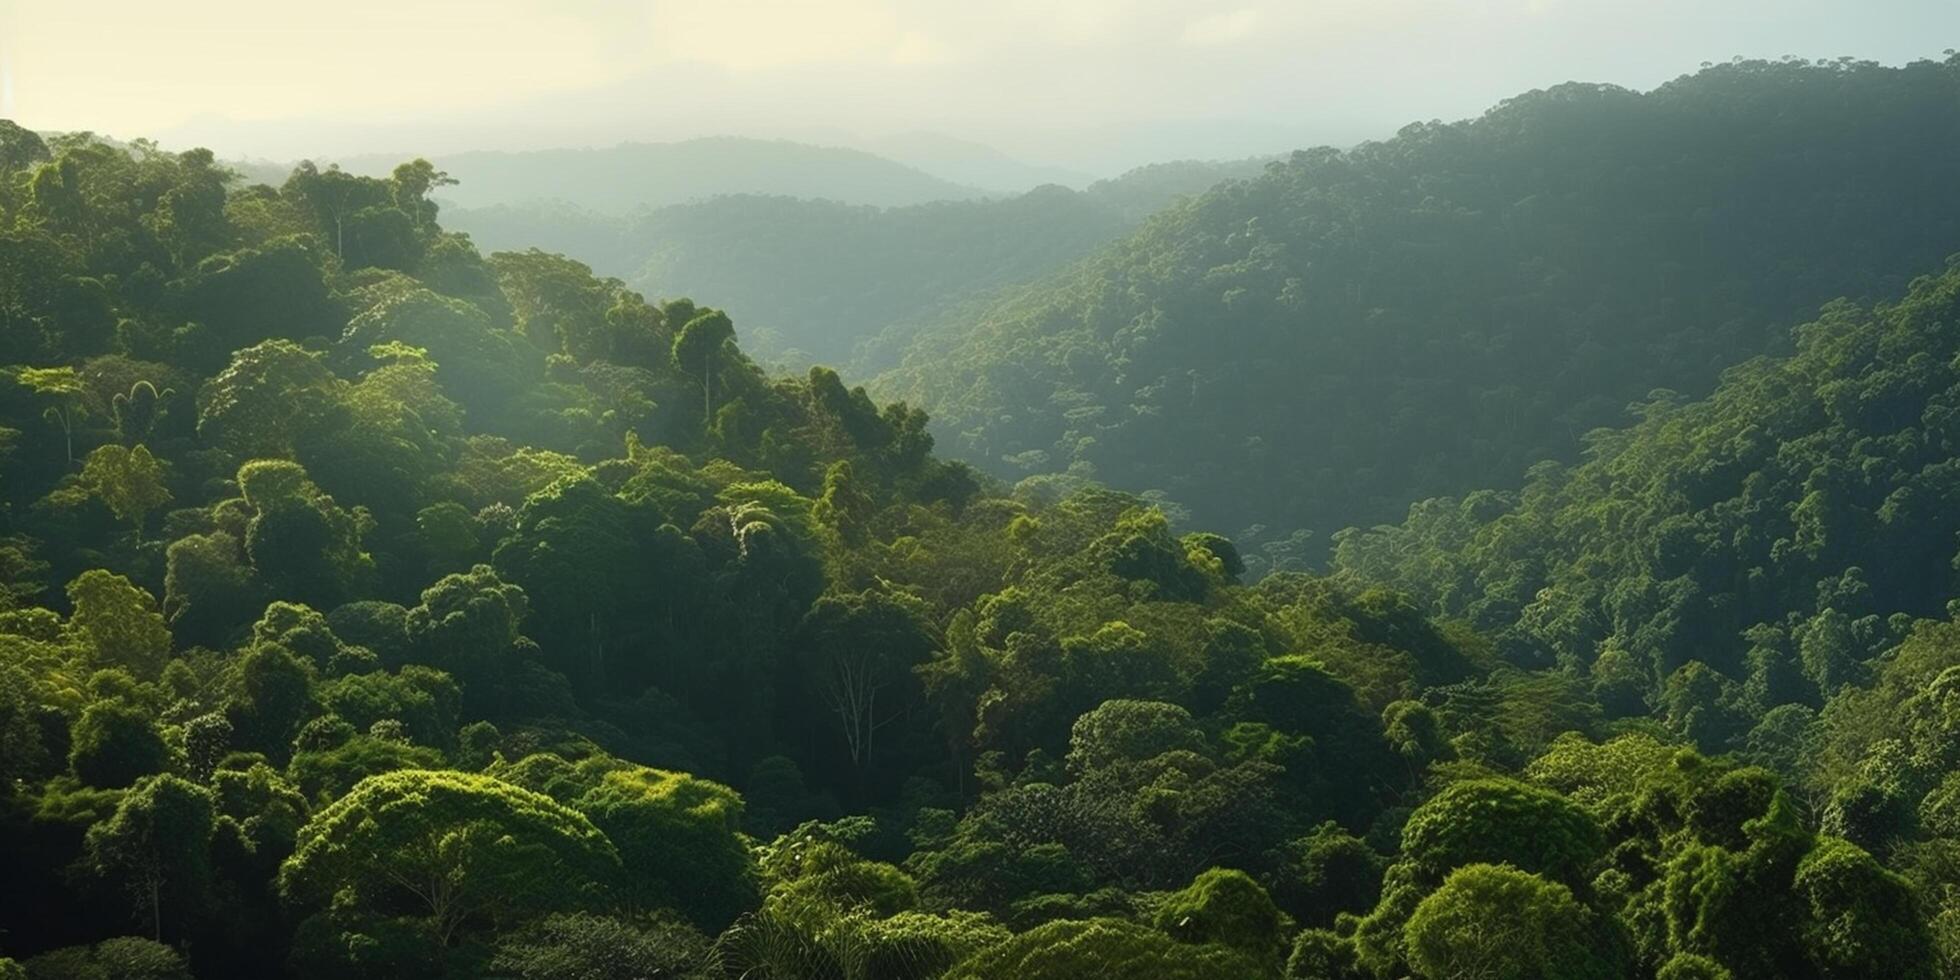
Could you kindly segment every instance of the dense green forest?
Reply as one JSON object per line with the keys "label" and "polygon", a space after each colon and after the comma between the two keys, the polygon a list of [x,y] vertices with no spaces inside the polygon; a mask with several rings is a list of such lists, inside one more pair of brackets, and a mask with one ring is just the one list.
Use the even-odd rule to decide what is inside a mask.
{"label": "dense green forest", "polygon": [[1782,347],[1786,326],[1833,297],[1891,297],[1960,242],[1960,58],[1893,68],[1855,61],[1726,63],[1646,92],[1574,83],[1519,96],[1466,123],[1418,123],[1379,143],[1302,152],[1254,180],[1228,184],[1155,218],[1120,244],[976,317],[965,311],[913,335],[906,365],[871,389],[927,408],[951,451],[1005,478],[1055,473],[1168,496],[1205,524],[1233,532],[1256,559],[1270,542],[1286,563],[1301,551],[1293,532],[1310,529],[1322,547],[1337,529],[1395,519],[1412,499],[1508,484],[1534,462],[1576,453],[1579,438],[1658,386],[1705,392],[1722,368]]}
{"label": "dense green forest", "polygon": [[886,208],[828,200],[742,194],[622,214],[600,212],[552,202],[445,211],[446,224],[490,251],[542,248],[571,256],[650,295],[710,295],[742,325],[745,349],[767,361],[887,367],[896,362],[910,329],[988,297],[994,290],[1038,279],[1086,256],[1184,195],[1195,195],[1226,179],[1257,174],[1264,161],[1157,163],[1076,191],[1055,185],[1000,199],[937,202]]}
{"label": "dense green forest", "polygon": [[[1288,422],[1322,372],[1359,372],[1325,400],[1397,392],[1389,335],[1422,332],[1477,385],[1488,381],[1437,310],[1514,311],[1520,364],[1592,335],[1589,376],[1533,375],[1531,398],[1614,391],[1664,369],[1719,381],[1703,399],[1656,390],[1557,464],[1547,421],[1524,408],[1474,465],[1351,475],[1355,494],[1419,499],[1441,481],[1516,485],[1416,504],[1404,523],[1338,534],[1326,575],[1276,568],[1300,557],[1182,526],[1149,498],[1071,478],[1008,484],[938,453],[923,410],[875,400],[828,368],[772,375],[746,355],[724,309],[644,293],[544,250],[484,251],[438,219],[449,175],[419,159],[376,178],[302,164],[276,184],[244,184],[210,154],[0,127],[0,927],[0,980],[223,977],[787,980],[1300,980],[1929,978],[1960,975],[1959,582],[1960,262],[1937,272],[1960,238],[1950,194],[1956,62],[1915,67],[1731,65],[1647,95],[1561,88],[1460,127],[1420,127],[1387,144],[1297,159],[1157,217],[1092,269],[1235,208],[1270,208],[1238,232],[1327,241],[1312,263],[1381,305],[1382,345],[1321,365],[1233,431],[1272,435]],[[1148,282],[1204,280],[1215,297],[1249,267],[1199,274],[1216,250],[1249,247],[1272,272],[1286,250],[1216,240],[1113,283],[1096,310],[1152,302]],[[1152,466],[1203,468],[1218,417],[1170,409]],[[1539,293],[1496,301],[1483,275],[1546,248]],[[1440,394],[1352,436],[1469,424]],[[1354,250],[1324,237],[1340,214],[1391,214],[1419,189],[1434,205],[1393,230],[1342,217]],[[1670,266],[1605,272],[1694,231],[1708,243]],[[1288,494],[1303,465],[1270,458],[1238,494]],[[1469,211],[1468,199],[1501,200],[1536,182],[1539,220]],[[1793,145],[1836,126],[1877,147],[1915,133],[1916,154],[1860,154],[1834,140]],[[1724,217],[1689,219],[1684,198],[1721,201]],[[1155,338],[1221,360],[1229,343]],[[1314,469],[1348,466],[1332,441],[1312,455]],[[1492,221],[1515,230],[1515,252],[1483,236]],[[1250,331],[1225,302],[1205,321]],[[1294,290],[1312,310],[1330,278]]]}

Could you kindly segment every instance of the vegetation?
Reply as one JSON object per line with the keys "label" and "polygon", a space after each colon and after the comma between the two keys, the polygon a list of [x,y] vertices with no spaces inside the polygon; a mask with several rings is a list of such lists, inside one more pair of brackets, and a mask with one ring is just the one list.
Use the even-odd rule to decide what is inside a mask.
{"label": "vegetation", "polygon": [[[738,343],[738,319],[683,298],[658,302],[543,250],[483,253],[438,221],[443,172],[416,160],[379,179],[301,164],[280,184],[242,186],[209,155],[0,127],[0,422],[0,978],[207,977],[1165,978],[1932,978],[1960,972],[1960,632],[1951,472],[1960,392],[1960,263],[1879,304],[1834,303],[1782,353],[1734,366],[1705,400],[1657,393],[1629,426],[1588,435],[1584,460],[1531,468],[1524,488],[1417,503],[1404,523],[1338,534],[1328,575],[1282,569],[1215,533],[1186,532],[1148,498],[1077,481],[1003,485],[937,454],[924,412],[853,389],[829,368],[771,376]],[[1761,97],[1945,84],[1954,65],[1726,67],[1645,97],[1592,92],[1586,106],[1649,106],[1731,84]],[[1887,189],[1850,184],[1897,234],[1786,269],[1853,268],[1927,247],[1944,216],[1930,182],[1919,212],[1886,212]],[[1506,113],[1552,112],[1544,95],[1470,125],[1403,136],[1549,149],[1537,124],[1498,138]],[[1298,161],[1157,218],[1145,235],[1298,177]],[[1771,287],[1722,265],[1725,288],[1766,309]],[[1733,351],[1679,324],[1680,351]],[[1814,238],[1849,234],[1849,213],[1825,211]],[[1721,244],[1715,264],[1769,261]],[[1897,118],[1839,107],[1875,128]]]}
{"label": "vegetation", "polygon": [[1909,276],[1933,267],[1960,241],[1955,184],[1944,179],[1959,160],[1960,59],[1892,68],[1852,61],[1723,64],[1644,93],[1576,83],[1515,97],[1470,122],[1413,124],[1388,141],[1300,152],[1253,180],[1229,183],[1165,213],[1094,257],[975,316],[964,310],[912,335],[904,364],[872,389],[928,408],[954,452],[1007,479],[1088,480],[1165,496],[1203,525],[1233,531],[1257,570],[1311,565],[1319,551],[1298,536],[1393,520],[1411,500],[1510,484],[1534,462],[1571,457],[1580,437],[1656,387],[1706,391],[1722,368],[1780,348],[1783,327],[1839,295],[1875,300],[1899,294]]}
{"label": "vegetation", "polygon": [[486,248],[518,250],[540,247],[572,256],[651,295],[713,295],[744,327],[745,348],[769,360],[802,365],[859,358],[862,364],[894,364],[909,330],[944,313],[982,302],[995,290],[1044,276],[1106,244],[1179,197],[1202,192],[1220,181],[1259,173],[1259,160],[1216,164],[1191,162],[1152,165],[1075,192],[1053,184],[1005,199],[940,201],[884,208],[839,200],[732,194],[624,214],[600,212],[557,203],[503,205],[446,212],[446,222]]}

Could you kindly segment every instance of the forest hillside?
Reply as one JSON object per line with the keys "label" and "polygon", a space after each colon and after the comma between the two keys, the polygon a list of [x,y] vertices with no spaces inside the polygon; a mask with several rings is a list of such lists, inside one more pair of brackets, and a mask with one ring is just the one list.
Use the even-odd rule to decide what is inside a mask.
{"label": "forest hillside", "polygon": [[[1308,448],[1338,394],[1378,441],[1481,425],[1450,400],[1508,377],[1527,392],[1474,466],[1351,471],[1356,495],[1402,493],[1395,517],[1335,535],[1327,574],[1302,572],[1298,534],[1258,550],[1087,471],[1011,485],[945,455],[917,405],[877,399],[829,367],[766,371],[710,296],[656,298],[543,249],[485,250],[441,221],[450,174],[419,158],[375,178],[302,163],[276,183],[241,181],[209,152],[0,128],[0,980],[251,977],[776,980],[1619,980],[1923,980],[1960,975],[1960,498],[1960,268],[1947,155],[1954,62],[1911,66],[1732,64],[1647,95],[1567,87],[1346,154],[1311,153],[1173,208],[1083,268],[1132,271],[1086,299],[1087,324],[1130,324],[1027,371],[1149,371],[1147,333],[1194,363],[1243,363],[1242,381],[1295,382],[1133,414],[1161,465],[1232,484],[1247,513],[1309,473],[1375,458],[1336,440],[1257,476],[1206,468],[1245,447],[1221,430]],[[1396,302],[1335,392],[1319,388],[1331,362],[1234,360],[1291,338],[1248,282],[1292,292],[1307,311]],[[1683,380],[1581,434],[1562,463],[1534,456],[1591,411],[1525,412],[1681,368]],[[994,321],[946,348],[949,364],[1009,335]],[[1404,401],[1408,357],[1451,383]],[[1453,309],[1516,333],[1440,333]],[[1841,129],[1905,155],[1795,137]],[[1123,322],[1161,296],[1220,300]],[[1205,314],[1222,333],[1204,344],[1169,328]],[[1073,424],[1122,426],[1064,397]],[[1207,265],[1240,248],[1252,265]]]}
{"label": "forest hillside", "polygon": [[543,248],[573,257],[652,295],[712,295],[743,324],[744,347],[771,362],[895,365],[910,331],[960,308],[982,303],[996,291],[1045,277],[1120,237],[1152,213],[1227,180],[1258,175],[1265,160],[1222,162],[1183,161],[1150,165],[1076,191],[1051,185],[1013,196],[888,207],[782,196],[735,194],[621,214],[584,209],[559,201],[446,211],[446,223],[488,250]]}
{"label": "forest hillside", "polygon": [[1334,530],[1393,519],[1413,499],[1508,484],[1537,460],[1574,458],[1581,437],[1657,387],[1701,394],[1727,366],[1787,347],[1786,328],[1828,299],[1894,297],[1914,273],[1936,267],[1960,238],[1960,58],[1894,68],[1856,61],[1723,63],[1646,92],[1573,83],[1524,94],[1463,123],[1413,123],[1394,137],[1352,149],[1304,151],[1249,182],[1228,184],[1164,213],[1082,264],[979,312],[962,311],[912,335],[906,362],[872,387],[929,409],[948,451],[1004,478],[1064,475],[1162,495],[1255,550],[1305,528],[1323,545]]}

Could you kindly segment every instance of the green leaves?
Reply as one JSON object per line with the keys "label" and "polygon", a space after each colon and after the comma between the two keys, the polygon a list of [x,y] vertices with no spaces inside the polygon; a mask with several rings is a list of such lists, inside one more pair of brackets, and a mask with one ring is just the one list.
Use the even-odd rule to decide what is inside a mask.
{"label": "green leaves", "polygon": [[1238,949],[1257,961],[1278,963],[1282,934],[1280,913],[1264,889],[1248,875],[1238,870],[1211,869],[1198,876],[1188,887],[1169,896],[1158,909],[1154,921],[1155,926],[1183,942],[1200,945],[1214,943]]}
{"label": "green leaves", "polygon": [[161,941],[166,910],[178,922],[208,914],[213,878],[210,849],[214,831],[214,802],[209,791],[175,776],[161,775],[144,780],[121,798],[112,817],[90,828],[85,842],[86,865],[92,873],[118,881],[151,926],[152,937]]}
{"label": "green leaves", "polygon": [[1453,869],[1472,863],[1504,863],[1575,887],[1588,880],[1591,865],[1601,851],[1601,834],[1595,822],[1583,810],[1556,794],[1508,780],[1486,779],[1455,783],[1411,813],[1403,831],[1402,858],[1427,880],[1439,881]]}
{"label": "green leaves", "polygon": [[81,477],[117,518],[133,524],[140,535],[148,514],[169,503],[174,498],[165,484],[165,466],[142,444],[132,448],[111,444],[97,448],[86,457]]}
{"label": "green leaves", "polygon": [[1589,978],[1600,980],[1628,975],[1613,942],[1600,943],[1595,916],[1578,903],[1566,887],[1504,865],[1470,864],[1453,871],[1440,888],[1420,902],[1404,930],[1410,958],[1422,977],[1485,975],[1526,980],[1559,980]]}
{"label": "green leaves", "polygon": [[143,678],[153,678],[159,673],[171,649],[171,637],[153,596],[123,577],[98,568],[84,573],[68,585],[67,593],[75,608],[68,626],[92,652],[92,659],[99,665],[121,667]]}
{"label": "green leaves", "polygon": [[1077,921],[1060,921],[1038,927],[971,958],[945,974],[946,980],[983,980],[1000,977],[1016,977],[1025,980],[1068,980],[1090,976],[1121,980],[1237,980],[1263,975],[1259,962],[1225,946],[1180,944],[1160,932],[1119,919],[1100,918]]}
{"label": "green leaves", "polygon": [[692,775],[637,766],[600,755],[571,765],[553,756],[535,755],[492,771],[499,777],[549,795],[589,817],[617,849],[620,860],[617,894],[632,906],[643,909],[668,908],[704,929],[719,930],[757,901],[754,861],[739,833],[744,801],[730,788]]}
{"label": "green leaves", "polygon": [[422,603],[408,610],[406,628],[410,642],[417,645],[419,658],[468,681],[494,679],[520,638],[521,625],[529,605],[524,591],[516,585],[503,582],[489,565],[477,565],[468,573],[447,575],[422,593]]}
{"label": "green leaves", "polygon": [[227,368],[206,385],[198,397],[198,435],[242,458],[292,458],[296,444],[330,423],[342,409],[343,385],[325,365],[320,355],[286,340],[268,340],[236,352]]}
{"label": "green leaves", "polygon": [[389,900],[408,900],[427,917],[438,941],[447,945],[461,929],[474,924],[506,926],[527,915],[556,908],[570,908],[594,897],[595,882],[609,879],[618,863],[617,849],[584,816],[545,797],[487,776],[424,770],[405,770],[366,778],[349,793],[314,815],[300,834],[297,850],[279,872],[279,889],[290,901],[316,905],[341,892],[366,907],[384,907]]}
{"label": "green leaves", "polygon": [[244,502],[254,511],[246,528],[244,547],[253,565],[274,595],[329,609],[362,593],[374,571],[374,561],[362,546],[371,520],[363,509],[345,510],[315,485],[303,467],[285,460],[255,460],[239,468],[237,480]]}
{"label": "green leaves", "polygon": [[94,702],[83,711],[71,735],[69,765],[74,774],[84,785],[100,788],[118,788],[128,786],[147,775],[163,772],[170,763],[169,752],[148,711],[119,699]]}

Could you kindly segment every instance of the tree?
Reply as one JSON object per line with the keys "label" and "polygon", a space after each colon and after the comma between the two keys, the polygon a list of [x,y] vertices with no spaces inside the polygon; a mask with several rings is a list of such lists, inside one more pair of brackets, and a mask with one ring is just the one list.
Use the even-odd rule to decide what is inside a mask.
{"label": "tree", "polygon": [[70,367],[54,368],[32,368],[20,370],[18,377],[21,383],[36,395],[50,403],[43,413],[43,417],[55,423],[62,431],[66,466],[72,468],[75,462],[74,447],[75,428],[89,416],[85,395],[85,389],[78,374]]}
{"label": "tree", "polygon": [[1418,702],[1404,700],[1391,703],[1383,711],[1384,735],[1392,749],[1406,761],[1412,773],[1419,773],[1432,761],[1451,756],[1450,748],[1445,741],[1440,721],[1429,707]]}
{"label": "tree", "polygon": [[1911,885],[1854,845],[1841,840],[1823,839],[1808,853],[1797,867],[1792,890],[1808,905],[1809,918],[1801,937],[1810,960],[1825,977],[1875,976],[1928,979],[1935,974],[1931,946]]}
{"label": "tree", "polygon": [[532,603],[542,630],[539,637],[550,636],[567,655],[582,646],[584,670],[573,675],[603,679],[608,631],[626,603],[638,566],[629,505],[584,475],[559,480],[526,500],[517,518],[515,531],[498,546],[492,558],[499,577],[520,587]]}
{"label": "tree", "polygon": [[215,827],[214,801],[208,789],[169,774],[144,779],[123,795],[110,819],[92,826],[86,837],[86,862],[93,873],[125,884],[139,908],[150,919],[152,938],[162,941],[165,904],[182,908],[186,917],[208,911],[212,874],[210,849]]}
{"label": "tree", "polygon": [[[92,947],[80,946],[58,949],[32,957],[19,975],[19,980],[192,980],[193,976],[181,953],[171,947],[153,940],[124,936],[104,940]],[[7,977],[4,967],[0,967],[0,977]],[[0,964],[12,962],[0,959]]]}
{"label": "tree", "polygon": [[[0,342],[6,345],[8,361],[54,364],[101,352],[112,338],[115,321],[101,282],[81,275],[71,251],[48,234],[21,230],[0,233]],[[8,180],[0,176],[0,213],[5,211]]]}
{"label": "tree", "polygon": [[459,181],[437,168],[426,159],[418,158],[398,165],[392,172],[390,178],[395,206],[415,219],[419,226],[435,226],[436,206],[428,200],[428,194],[437,188],[458,185]]}
{"label": "tree", "polygon": [[1069,751],[1065,760],[1069,769],[1079,774],[1116,765],[1143,763],[1171,751],[1199,752],[1205,748],[1205,737],[1188,711],[1176,705],[1161,702],[1114,699],[1105,702],[1079,717],[1072,726]]}
{"label": "tree", "polygon": [[1332,926],[1340,913],[1365,914],[1379,900],[1386,859],[1364,841],[1330,822],[1284,846],[1284,860],[1270,880],[1275,902],[1308,926]]}
{"label": "tree", "polygon": [[168,749],[146,711],[119,699],[110,699],[89,705],[74,726],[69,757],[70,768],[83,785],[100,788],[118,788],[131,785],[144,776],[165,771],[169,762]]}
{"label": "tree", "polygon": [[833,529],[847,546],[856,547],[864,543],[868,530],[866,525],[877,508],[857,476],[851,462],[847,459],[832,463],[825,471],[822,495],[813,507],[813,517],[817,522]]}
{"label": "tree", "polygon": [[324,716],[309,723],[295,740],[297,750],[287,768],[288,776],[304,798],[323,802],[337,799],[369,777],[402,770],[426,770],[443,768],[443,755],[433,748],[410,744],[398,738],[375,736],[390,720],[385,720],[369,728],[367,734],[353,734],[338,744],[315,745],[310,737],[317,730],[313,726],[336,720]]}
{"label": "tree", "polygon": [[1704,956],[1683,953],[1670,958],[1656,973],[1656,980],[1733,980],[1731,973],[1714,960]]}
{"label": "tree", "polygon": [[914,667],[930,660],[936,644],[923,622],[920,604],[906,596],[867,591],[821,598],[810,609],[799,632],[799,657],[815,692],[836,717],[852,764],[860,770],[870,764],[879,732],[909,711],[919,699]]}
{"label": "tree", "polygon": [[318,488],[300,465],[289,461],[264,459],[250,462],[239,468],[237,480],[243,500],[253,511],[244,540],[246,554],[273,595],[329,609],[358,596],[367,588],[374,573],[374,559],[363,549],[363,540],[371,525],[371,517],[359,507],[350,512]]}
{"label": "tree", "polygon": [[945,980],[988,980],[1010,976],[1022,980],[1074,980],[1090,976],[1112,980],[1239,980],[1265,975],[1263,965],[1226,946],[1181,944],[1160,932],[1119,919],[1097,918],[1085,920],[1063,920],[1042,925],[968,959],[945,974]]}
{"label": "tree", "polygon": [[1280,913],[1264,889],[1242,870],[1213,868],[1200,875],[1186,888],[1169,896],[1157,910],[1154,926],[1184,943],[1200,944],[1215,943],[1239,950],[1258,961],[1278,965],[1281,950],[1282,932]]}
{"label": "tree", "polygon": [[50,157],[47,145],[38,134],[17,124],[11,120],[0,119],[0,177],[46,162]]}
{"label": "tree", "polygon": [[221,712],[214,711],[188,719],[183,725],[184,773],[196,782],[207,783],[211,780],[219,765],[231,751],[231,742],[234,731],[232,724]]}
{"label": "tree", "polygon": [[262,643],[250,645],[230,665],[223,682],[228,689],[226,711],[240,745],[266,753],[271,758],[283,760],[288,753],[294,733],[317,709],[313,691],[313,671],[310,664],[279,644]]}
{"label": "tree", "polygon": [[316,813],[301,831],[297,849],[280,870],[277,887],[290,902],[319,905],[330,898],[378,911],[394,900],[408,900],[425,913],[436,940],[447,947],[464,927],[481,922],[509,928],[529,913],[574,908],[592,899],[595,882],[611,879],[619,865],[616,849],[586,817],[544,796],[486,776],[441,771],[405,770],[366,778],[340,799]]}
{"label": "tree", "polygon": [[1616,957],[1614,943],[1601,943],[1594,915],[1581,905],[1567,887],[1505,865],[1471,864],[1455,869],[1441,887],[1420,903],[1404,929],[1410,959],[1420,976],[1442,980],[1449,978],[1491,977],[1509,980],[1568,980],[1625,977],[1625,964]]}
{"label": "tree", "polygon": [[517,316],[517,329],[534,344],[551,353],[563,353],[582,363],[615,353],[606,329],[606,312],[612,304],[617,281],[595,279],[588,265],[534,248],[519,252],[498,252],[489,261]]}
{"label": "tree", "polygon": [[287,340],[273,339],[236,351],[227,367],[199,392],[197,430],[200,437],[243,458],[292,458],[297,444],[317,430],[328,425],[343,408],[343,384],[325,365],[320,355]]}
{"label": "tree", "polygon": [[435,364],[435,380],[463,406],[474,423],[537,424],[519,409],[537,406],[544,354],[507,330],[498,328],[480,306],[408,283],[402,288],[386,293],[346,323],[340,346],[344,351],[365,352],[384,344],[397,343],[426,352],[425,359]]}
{"label": "tree", "polygon": [[182,278],[169,283],[159,304],[173,320],[192,324],[173,336],[175,359],[205,372],[223,366],[233,353],[263,342],[315,341],[336,336],[346,322],[348,310],[327,285],[322,257],[308,239],[292,235],[206,258]]}
{"label": "tree", "polygon": [[706,779],[599,758],[578,764],[576,777],[585,787],[566,801],[590,819],[617,848],[620,861],[619,893],[634,907],[644,910],[669,908],[704,930],[718,931],[757,902],[754,861],[737,832],[741,822],[742,800],[732,789]]}
{"label": "tree", "polygon": [[6,747],[0,754],[0,801],[12,796],[18,787],[24,787],[32,777],[45,772],[51,760],[49,751],[50,733],[43,732],[44,710],[34,674],[24,664],[0,663],[0,744]]}
{"label": "tree", "polygon": [[67,592],[73,607],[69,625],[92,653],[92,659],[100,665],[123,667],[141,678],[157,677],[171,651],[171,635],[154,597],[122,576],[100,569],[84,572],[68,585]]}
{"label": "tree", "polygon": [[684,924],[660,918],[626,919],[588,913],[553,913],[542,918],[511,935],[499,939],[491,969],[524,980],[642,980],[649,977],[664,980],[710,980],[715,958],[708,939]]}
{"label": "tree", "polygon": [[482,552],[482,528],[468,509],[453,501],[446,501],[418,510],[416,517],[419,541],[430,556],[430,568],[436,573],[445,574],[464,570],[471,566],[473,558]]}
{"label": "tree", "polygon": [[1352,686],[1332,673],[1325,664],[1303,656],[1291,655],[1267,659],[1251,676],[1244,691],[1244,717],[1282,733],[1310,738],[1308,758],[1286,763],[1291,780],[1306,787],[1308,798],[1317,797],[1321,813],[1354,827],[1367,819],[1377,809],[1394,757],[1382,735],[1380,723],[1361,708]]}
{"label": "tree", "polygon": [[268,605],[250,630],[253,643],[275,643],[309,660],[317,669],[330,670],[351,660],[365,659],[352,651],[334,633],[324,616],[309,606],[283,601],[274,601]]}
{"label": "tree", "polygon": [[129,448],[109,443],[91,452],[84,461],[82,479],[118,519],[131,523],[140,540],[147,514],[172,501],[172,495],[164,482],[164,467],[144,445]]}
{"label": "tree", "polygon": [[1588,869],[1602,847],[1602,835],[1590,815],[1558,794],[1509,780],[1479,779],[1455,783],[1412,812],[1403,830],[1402,859],[1427,879],[1439,882],[1453,869],[1470,864],[1503,863],[1557,882],[1581,885],[1589,879]]}
{"label": "tree", "polygon": [[715,418],[713,404],[713,380],[715,370],[723,360],[725,351],[732,346],[734,327],[727,315],[717,310],[706,310],[700,312],[682,326],[676,335],[672,350],[672,359],[675,366],[684,376],[701,378],[704,428],[712,426]]}
{"label": "tree", "polygon": [[1365,976],[1357,965],[1354,944],[1351,938],[1337,934],[1329,930],[1309,928],[1301,931],[1296,937],[1287,961],[1285,974],[1286,980],[1362,980]]}
{"label": "tree", "polygon": [[472,680],[494,678],[520,638],[520,628],[529,604],[523,589],[503,581],[489,565],[476,565],[469,573],[447,575],[422,593],[421,603],[407,611],[406,626],[408,637],[422,659],[463,679],[466,684]]}
{"label": "tree", "polygon": [[333,165],[322,171],[310,161],[303,161],[293,172],[281,189],[282,196],[299,203],[310,215],[332,244],[336,256],[345,256],[347,221],[363,209],[389,201],[392,196],[390,186],[383,181],[350,174]]}
{"label": "tree", "polygon": [[177,172],[175,184],[158,197],[156,208],[146,218],[157,238],[167,248],[178,267],[188,268],[221,249],[231,240],[232,234],[225,208],[227,183],[238,178],[238,173],[215,163],[215,155],[207,148],[194,148],[178,155],[175,160]]}
{"label": "tree", "polygon": [[319,693],[320,702],[328,711],[364,732],[380,721],[395,720],[403,726],[405,735],[419,744],[447,748],[454,745],[464,695],[450,674],[419,664],[406,664],[393,673],[374,671],[343,676],[323,686]]}
{"label": "tree", "polygon": [[162,609],[169,623],[186,645],[220,645],[230,629],[249,619],[260,600],[258,590],[238,539],[224,530],[204,534],[187,535],[172,542],[166,552],[165,596]]}

